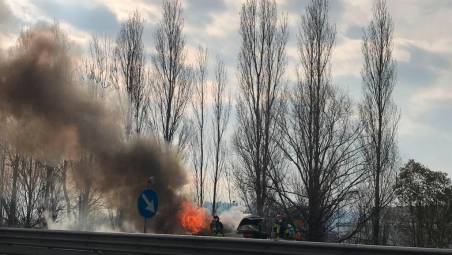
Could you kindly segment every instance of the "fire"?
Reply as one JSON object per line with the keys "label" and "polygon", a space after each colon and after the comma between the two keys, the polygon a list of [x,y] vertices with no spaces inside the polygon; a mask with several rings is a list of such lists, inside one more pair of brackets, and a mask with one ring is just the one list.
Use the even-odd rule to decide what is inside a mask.
{"label": "fire", "polygon": [[179,214],[179,220],[182,226],[193,234],[197,234],[203,231],[208,229],[209,223],[209,216],[205,209],[196,207],[190,202],[184,202],[182,205],[181,211]]}

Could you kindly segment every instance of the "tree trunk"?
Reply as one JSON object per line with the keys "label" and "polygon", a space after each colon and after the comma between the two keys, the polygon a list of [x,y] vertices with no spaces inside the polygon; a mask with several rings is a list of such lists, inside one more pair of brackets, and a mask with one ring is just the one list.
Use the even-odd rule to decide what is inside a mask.
{"label": "tree trunk", "polygon": [[[213,190],[213,196],[212,211],[212,215],[216,215],[216,205],[217,187],[218,182],[219,164],[219,156],[220,150],[219,152],[220,143],[220,139],[217,139],[217,142],[215,150],[215,164]],[[219,128],[219,124],[218,122],[217,129],[217,130],[218,135],[220,131]]]}
{"label": "tree trunk", "polygon": [[71,206],[67,188],[67,172],[68,162],[66,159],[63,164],[62,174],[63,190],[66,206],[66,215],[68,219],[70,216],[70,211]]}
{"label": "tree trunk", "polygon": [[44,210],[52,214],[51,210],[50,201],[51,192],[53,191],[54,181],[54,168],[50,166],[46,166],[46,177],[45,181],[44,200]]}
{"label": "tree trunk", "polygon": [[12,165],[13,171],[12,184],[11,199],[9,204],[8,221],[7,225],[10,227],[15,227],[17,224],[17,217],[16,213],[17,209],[17,195],[18,191],[17,188],[18,177],[19,165],[19,161],[20,157],[18,153],[16,153],[13,160]]}
{"label": "tree trunk", "polygon": [[4,196],[3,198],[4,193],[5,179],[4,181],[5,171],[5,167],[6,153],[6,149],[4,146],[1,151],[0,173],[0,226],[4,225],[3,224],[4,216]]}

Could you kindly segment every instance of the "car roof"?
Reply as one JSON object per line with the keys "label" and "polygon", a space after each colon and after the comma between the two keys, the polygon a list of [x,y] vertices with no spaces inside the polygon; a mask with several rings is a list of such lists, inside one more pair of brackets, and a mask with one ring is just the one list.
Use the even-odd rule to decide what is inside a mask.
{"label": "car roof", "polygon": [[261,223],[264,219],[262,217],[256,216],[250,216],[243,218],[240,222],[238,227],[245,225],[257,225]]}
{"label": "car roof", "polygon": [[245,219],[252,220],[256,220],[260,219],[262,220],[265,218],[255,215],[250,215],[245,217],[241,220]]}

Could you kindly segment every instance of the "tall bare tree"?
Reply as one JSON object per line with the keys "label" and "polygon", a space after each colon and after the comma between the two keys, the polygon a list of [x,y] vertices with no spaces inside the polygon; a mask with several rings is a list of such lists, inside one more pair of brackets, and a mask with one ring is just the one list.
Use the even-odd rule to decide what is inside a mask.
{"label": "tall bare tree", "polygon": [[42,186],[43,186],[42,178],[45,178],[44,172],[42,168],[40,167],[39,162],[35,160],[31,157],[23,157],[20,161],[19,180],[21,187],[20,191],[21,195],[21,199],[24,204],[22,207],[23,226],[27,228],[33,227],[38,223],[40,216],[42,208],[38,208],[40,203],[43,198],[41,192],[43,192]]}
{"label": "tall bare tree", "polygon": [[291,181],[286,179],[286,183],[292,183],[293,187],[286,185],[287,189],[279,188],[279,192],[283,191],[284,195],[282,200],[286,200],[291,207],[302,213],[306,223],[306,239],[313,241],[325,241],[338,212],[347,207],[354,195],[356,185],[363,181],[364,174],[360,166],[359,127],[352,119],[353,110],[350,99],[339,91],[331,82],[330,65],[331,57],[335,39],[335,28],[328,20],[328,0],[311,0],[308,5],[304,14],[301,18],[300,28],[298,36],[298,47],[301,67],[298,73],[298,81],[294,89],[290,94],[290,103],[288,109],[288,117],[280,119],[280,127],[284,135],[280,145],[286,156],[295,168],[294,175],[289,175]]}
{"label": "tall bare tree", "polygon": [[[147,113],[147,84],[144,79],[144,73],[143,44],[141,38],[143,27],[143,22],[136,11],[126,22],[122,24],[120,32],[116,40],[117,46],[109,37],[100,37],[93,35],[90,41],[87,56],[82,59],[80,71],[81,75],[87,86],[93,100],[103,101],[109,96],[108,92],[117,92],[119,96],[118,105],[121,114],[126,115],[124,120],[126,136],[143,134]],[[77,160],[63,161],[58,167],[61,174],[63,194],[66,206],[66,218],[74,217],[77,221],[79,230],[91,230],[90,222],[99,207],[99,194],[96,189],[96,185],[93,181],[92,169],[96,167],[96,160],[92,155],[82,151]],[[71,199],[74,201],[71,208]],[[75,172],[84,174],[71,174]],[[124,91],[126,96],[121,95]]]}
{"label": "tall bare tree", "polygon": [[65,202],[66,210],[66,217],[69,218],[71,213],[71,204],[69,194],[68,185],[68,168],[69,162],[68,160],[64,160],[61,166],[61,178],[63,193],[64,198]]}
{"label": "tall bare tree", "polygon": [[362,69],[363,89],[364,99],[360,106],[360,117],[364,127],[363,135],[361,140],[364,146],[363,154],[369,174],[370,180],[369,184],[372,191],[373,202],[372,217],[372,239],[374,244],[380,244],[380,220],[382,216],[382,209],[388,205],[393,197],[393,193],[392,189],[397,158],[396,132],[399,118],[399,114],[397,108],[392,99],[392,94],[396,80],[395,62],[392,56],[393,42],[393,31],[394,27],[385,0],[376,0],[373,10],[373,17],[364,34],[363,41],[362,50],[364,58],[364,64]]}
{"label": "tall bare tree", "polygon": [[[12,187],[10,209],[11,217],[14,217],[14,210],[16,213],[19,205],[22,211],[25,209],[26,213],[23,213],[22,222],[19,222],[16,215],[16,219],[10,219],[17,224],[22,224],[26,226],[30,226],[31,218],[30,214],[35,206],[31,206],[29,199],[35,194],[30,194],[30,190],[36,189],[36,187],[30,187],[31,184],[38,185],[35,172],[40,172],[42,180],[41,188],[43,189],[40,198],[40,213],[46,212],[51,215],[55,215],[59,209],[60,197],[56,198],[57,191],[56,188],[59,183],[57,170],[53,164],[47,164],[34,160],[28,155],[18,152],[13,152],[10,158],[13,173],[12,176],[13,183]],[[51,24],[52,38],[60,44],[66,50],[70,50],[70,44],[65,33],[61,29],[58,23]],[[33,34],[30,30],[23,30],[18,38],[16,46],[19,52],[23,49],[30,47],[30,39]],[[17,200],[21,192],[28,192],[27,196],[21,196],[25,199]],[[37,166],[37,164],[45,165],[45,167]],[[41,224],[43,219],[39,219]],[[16,52],[12,51],[13,55]],[[67,75],[72,75],[68,73]]]}
{"label": "tall bare tree", "polygon": [[[43,174],[45,179],[43,185],[43,205],[44,211],[45,211],[50,214],[52,214],[52,200],[51,202],[52,197],[55,193],[56,186],[57,170],[53,165],[45,165],[43,168]],[[32,164],[33,160],[34,159],[30,159],[30,165]],[[22,167],[28,167],[24,163]],[[32,174],[32,172],[29,173]]]}
{"label": "tall bare tree", "polygon": [[212,215],[215,215],[217,210],[216,206],[218,193],[218,186],[220,178],[225,167],[226,146],[225,145],[224,136],[229,120],[231,105],[230,98],[225,98],[226,80],[226,73],[223,61],[218,59],[215,75],[215,80],[212,91],[214,103],[213,104],[213,117],[212,124],[214,132],[213,136],[212,136],[214,152],[213,186],[212,211],[211,210]]}
{"label": "tall bare tree", "polygon": [[272,169],[272,163],[279,152],[274,140],[276,129],[276,118],[280,113],[281,94],[284,88],[283,77],[286,67],[286,48],[288,33],[286,19],[279,16],[275,1],[267,0],[260,1],[249,0],[242,5],[240,16],[240,24],[241,46],[238,65],[240,94],[238,98],[237,108],[238,126],[234,136],[234,143],[239,161],[236,174],[238,186],[245,202],[248,201],[248,207],[255,214],[266,216],[269,197],[268,187],[270,183],[269,173]]}
{"label": "tall bare tree", "polygon": [[4,215],[5,209],[4,211],[6,184],[6,171],[7,149],[7,145],[5,141],[0,142],[0,226],[3,226],[4,222],[5,214]]}
{"label": "tall bare tree", "polygon": [[18,200],[19,180],[20,160],[21,158],[19,153],[15,151],[9,151],[9,161],[11,165],[11,172],[12,170],[11,179],[10,198],[5,208],[7,212],[7,226],[13,227],[18,225],[18,216],[17,212],[18,210]]}
{"label": "tall bare tree", "polygon": [[207,73],[208,56],[207,49],[199,47],[196,61],[194,81],[194,90],[192,102],[195,122],[194,128],[195,132],[191,141],[193,158],[193,163],[195,174],[195,183],[196,199],[198,206],[202,207],[205,199],[205,183],[207,159],[205,154],[206,108],[206,101],[207,79],[208,71]]}
{"label": "tall bare tree", "polygon": [[115,48],[111,39],[104,37],[98,37],[97,35],[93,35],[89,43],[88,55],[84,58],[82,60],[81,70],[83,79],[87,81],[91,92],[94,98],[104,98],[105,96],[106,89],[110,88],[117,89],[119,85],[117,80],[118,62],[115,55]]}
{"label": "tall bare tree", "polygon": [[184,115],[186,107],[190,100],[192,92],[192,73],[186,64],[185,43],[184,37],[182,32],[184,23],[181,5],[178,0],[173,1],[165,0],[163,4],[163,17],[157,28],[155,35],[155,52],[152,57],[154,80],[152,83],[152,96],[155,106],[152,127],[157,130],[163,141],[169,144],[177,143],[180,149],[184,147],[187,140],[185,129],[180,127],[184,125]]}
{"label": "tall bare tree", "polygon": [[[80,158],[80,159],[74,162],[70,166],[72,171],[77,171],[79,174],[73,176],[74,185],[73,190],[75,190],[76,197],[73,198],[75,202],[74,205],[76,209],[73,214],[76,216],[79,229],[84,230],[92,230],[92,227],[91,223],[96,213],[103,209],[102,194],[96,186],[96,183],[93,181],[95,172],[91,170],[95,165],[95,159],[92,155],[84,153]],[[119,214],[124,213],[119,210]]]}
{"label": "tall bare tree", "polygon": [[147,102],[148,97],[147,92],[146,83],[144,79],[145,75],[144,46],[142,38],[144,24],[137,10],[129,18],[127,21],[121,24],[121,28],[116,41],[116,45],[115,54],[119,63],[119,71],[121,74],[122,81],[126,91],[128,100],[128,111],[126,125],[126,133],[127,137],[132,135],[137,136],[141,135],[145,127],[147,119],[147,111],[148,107]]}

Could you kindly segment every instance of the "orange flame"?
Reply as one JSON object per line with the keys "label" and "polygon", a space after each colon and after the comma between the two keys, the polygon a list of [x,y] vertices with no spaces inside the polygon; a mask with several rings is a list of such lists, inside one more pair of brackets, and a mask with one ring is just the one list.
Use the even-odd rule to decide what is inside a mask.
{"label": "orange flame", "polygon": [[188,202],[183,202],[179,216],[179,220],[184,229],[188,230],[193,234],[197,234],[204,230],[207,230],[209,225],[209,216],[205,209],[195,207],[192,203]]}

